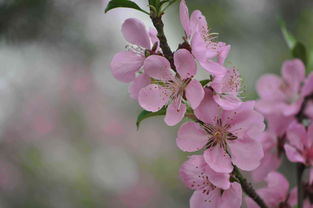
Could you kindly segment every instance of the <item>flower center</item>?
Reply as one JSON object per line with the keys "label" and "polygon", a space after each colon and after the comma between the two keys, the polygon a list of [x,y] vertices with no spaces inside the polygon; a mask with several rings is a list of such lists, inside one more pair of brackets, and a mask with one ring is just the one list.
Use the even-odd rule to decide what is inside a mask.
{"label": "flower center", "polygon": [[227,124],[223,124],[221,119],[218,119],[216,125],[208,124],[202,124],[202,125],[204,129],[208,134],[209,141],[208,142],[206,145],[206,148],[209,148],[218,145],[222,148],[226,149],[227,147],[227,141],[229,140],[233,140],[237,139],[237,136],[236,136],[227,130],[231,126]]}

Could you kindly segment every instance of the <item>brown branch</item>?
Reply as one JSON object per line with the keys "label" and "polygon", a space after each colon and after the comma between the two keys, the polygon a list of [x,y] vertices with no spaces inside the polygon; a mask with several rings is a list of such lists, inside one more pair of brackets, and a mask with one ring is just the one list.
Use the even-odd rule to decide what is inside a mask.
{"label": "brown branch", "polygon": [[233,173],[235,177],[241,185],[244,192],[260,206],[260,208],[268,208],[264,201],[263,200],[257,193],[254,189],[251,183],[248,182],[241,173],[239,169],[235,166],[234,165],[234,169]]}

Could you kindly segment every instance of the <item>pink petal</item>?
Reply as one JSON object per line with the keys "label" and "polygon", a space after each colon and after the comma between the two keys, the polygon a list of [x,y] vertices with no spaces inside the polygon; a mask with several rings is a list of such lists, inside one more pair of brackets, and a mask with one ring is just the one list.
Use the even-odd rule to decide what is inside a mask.
{"label": "pink petal", "polygon": [[173,75],[171,73],[170,68],[170,64],[168,60],[164,57],[157,55],[152,55],[145,59],[144,64],[144,70],[146,74],[155,79],[160,80],[169,80],[173,79]]}
{"label": "pink petal", "polygon": [[203,178],[204,172],[207,165],[204,160],[202,155],[191,155],[188,160],[183,163],[179,171],[179,173],[180,177],[185,185],[189,188],[193,190],[200,190],[206,187],[208,185],[203,183],[204,179]]}
{"label": "pink petal", "polygon": [[269,189],[271,193],[269,194],[272,195],[268,198],[272,198],[277,202],[282,202],[285,200],[286,200],[289,188],[289,184],[285,177],[281,174],[277,172],[272,172],[267,176],[266,180],[267,184],[267,189]]}
{"label": "pink petal", "polygon": [[[230,183],[229,178],[230,180],[230,175],[227,173],[220,173],[216,172],[212,169],[205,163],[206,164],[205,169],[205,173],[208,178],[208,179],[213,185],[217,187],[225,190],[229,188],[230,187]],[[204,159],[203,161],[205,162]]]}
{"label": "pink petal", "polygon": [[292,146],[288,144],[285,144],[284,147],[286,154],[287,158],[292,162],[306,163],[305,162],[305,160],[301,154]]}
{"label": "pink petal", "polygon": [[228,173],[232,172],[233,168],[233,167],[231,163],[231,159],[229,155],[225,152],[225,150],[218,146],[213,146],[215,147],[210,147],[210,148],[204,151],[204,158],[208,165],[215,171],[221,173]]}
{"label": "pink petal", "polygon": [[187,6],[185,0],[181,0],[180,5],[180,21],[187,36],[188,38],[191,34],[190,25],[189,15],[189,11]]}
{"label": "pink petal", "polygon": [[113,58],[110,65],[111,71],[114,77],[118,80],[124,82],[130,82],[134,80],[135,78],[135,74],[142,66],[145,58],[134,53],[129,51],[124,51],[116,54]]}
{"label": "pink petal", "polygon": [[220,117],[221,109],[214,101],[212,97],[212,91],[208,89],[205,89],[205,95],[202,101],[198,107],[196,108],[194,112],[197,118],[202,121],[206,123],[210,123],[211,124],[216,122]]}
{"label": "pink petal", "polygon": [[297,191],[297,187],[296,187],[292,189],[289,194],[288,200],[288,204],[292,206],[292,207],[296,205],[297,203],[298,196]]}
{"label": "pink petal", "polygon": [[227,70],[224,66],[220,64],[213,61],[207,60],[199,62],[202,67],[208,72],[215,76],[223,77],[226,74]]}
{"label": "pink petal", "polygon": [[184,124],[179,128],[178,133],[176,140],[177,146],[182,150],[188,152],[194,152],[200,150],[208,141],[207,134],[199,125],[199,124],[192,122],[188,122]]}
{"label": "pink petal", "polygon": [[157,37],[157,30],[154,28],[150,28],[149,31],[149,35],[152,45],[152,46],[156,43],[158,43],[158,46],[156,51],[160,50],[159,49],[159,39]]}
{"label": "pink petal", "polygon": [[186,97],[190,104],[193,109],[196,109],[200,104],[204,97],[205,93],[203,88],[199,81],[195,80],[191,80],[189,84],[187,86],[185,90],[186,94]]}
{"label": "pink petal", "polygon": [[313,91],[313,72],[311,72],[307,79],[306,79],[303,87],[301,93],[302,96],[306,96],[312,93]]}
{"label": "pink petal", "polygon": [[217,50],[207,47],[207,44],[200,33],[201,32],[195,32],[191,41],[192,54],[194,55],[199,62],[205,62],[209,59],[211,59],[217,56],[218,54]]}
{"label": "pink petal", "polygon": [[231,95],[225,95],[217,94],[213,96],[213,97],[216,103],[220,105],[224,110],[233,110],[239,107],[242,103],[242,102],[237,96]]}
{"label": "pink petal", "polygon": [[252,172],[252,176],[253,180],[257,182],[261,182],[269,173],[277,169],[279,166],[281,162],[280,158],[278,158],[276,153],[273,153],[269,151],[265,153],[260,166]]}
{"label": "pink petal", "polygon": [[250,171],[256,169],[260,164],[262,158],[263,158],[264,154],[263,149],[261,144],[253,139],[249,139],[245,138],[243,139],[239,139],[232,141],[228,142],[231,153],[231,159],[233,164],[237,166],[241,169],[246,171]]}
{"label": "pink petal", "polygon": [[247,207],[248,208],[260,208],[256,203],[256,202],[251,199],[252,198],[246,197],[245,199]]}
{"label": "pink petal", "polygon": [[235,182],[231,184],[231,187],[223,192],[222,197],[220,203],[218,207],[221,208],[240,208],[242,203],[242,192],[241,185],[238,183]]}
{"label": "pink petal", "polygon": [[150,41],[149,36],[144,24],[139,20],[134,18],[130,18],[126,20],[125,21],[122,26],[122,33],[125,39],[132,44],[140,46],[146,49],[150,49],[151,45],[150,46]]}
{"label": "pink petal", "polygon": [[281,86],[285,85],[284,84],[281,78],[276,75],[268,74],[264,75],[257,81],[257,91],[261,99],[274,100],[284,100],[285,98],[285,96],[281,90]]}
{"label": "pink petal", "polygon": [[193,77],[196,73],[197,70],[196,65],[196,64],[192,55],[188,50],[184,49],[178,49],[174,54],[174,61],[176,68],[177,72],[178,72],[182,79],[185,79]]}
{"label": "pink petal", "polygon": [[190,26],[191,32],[192,34],[196,33],[196,32],[200,34],[203,33],[207,33],[209,32],[207,28],[208,28],[206,19],[202,13],[198,10],[194,10],[191,15],[190,18]]}
{"label": "pink petal", "polygon": [[202,190],[196,191],[193,194],[190,200],[190,208],[217,208],[219,203],[221,199],[221,194],[219,189],[214,189],[207,194],[202,192]]}
{"label": "pink petal", "polygon": [[147,75],[143,74],[142,74],[135,78],[135,79],[130,85],[128,89],[129,91],[130,97],[137,100],[138,98],[139,91],[144,87],[150,84],[151,80],[150,79]]}
{"label": "pink petal", "polygon": [[154,84],[151,84],[141,89],[139,93],[138,98],[139,103],[142,108],[148,111],[154,112],[158,111],[168,102],[170,94],[166,89],[158,85]]}
{"label": "pink petal", "polygon": [[291,124],[290,125],[287,131],[287,138],[290,144],[295,148],[300,151],[301,151],[304,149],[304,145],[307,144],[309,144],[309,139],[306,131],[304,126],[295,121]]}
{"label": "pink petal", "polygon": [[180,102],[173,101],[168,107],[166,113],[166,115],[164,119],[165,123],[169,126],[173,126],[180,122],[183,118],[185,114],[186,110],[186,105]]}
{"label": "pink petal", "polygon": [[298,90],[302,81],[304,81],[305,77],[305,67],[302,61],[298,59],[292,59],[294,60],[289,60],[284,62],[282,68],[282,74],[283,78],[287,81],[290,87],[297,93]]}
{"label": "pink petal", "polygon": [[218,57],[218,63],[220,64],[224,64],[225,60],[227,57],[230,51],[231,47],[231,45],[227,45],[223,47]]}
{"label": "pink petal", "polygon": [[291,123],[295,120],[294,116],[288,116],[288,117],[278,114],[270,114],[265,117],[268,123],[268,128],[270,132],[275,133],[273,134],[279,137],[279,136],[283,136],[283,134],[285,134],[287,129]]}
{"label": "pink petal", "polygon": [[229,178],[230,178],[229,174],[222,173],[218,173],[212,170],[207,164],[204,159],[202,155],[193,155],[185,162],[183,164],[180,169],[180,176],[187,187],[194,190],[200,190],[208,188],[209,186],[207,183],[207,179],[214,185],[220,188],[227,189],[231,186],[230,185]]}
{"label": "pink petal", "polygon": [[250,136],[250,137],[254,138],[259,135],[263,132],[265,127],[264,122],[264,118],[261,114],[254,110],[253,110],[255,103],[254,101],[246,101],[248,102],[243,102],[237,109],[230,111],[224,111],[223,114],[222,120],[226,123],[230,125],[230,128],[227,130],[237,136],[238,138],[242,138],[246,136]]}
{"label": "pink petal", "polygon": [[307,139],[305,145],[305,146],[310,147],[313,145],[313,124],[312,122],[308,128],[307,137]]}

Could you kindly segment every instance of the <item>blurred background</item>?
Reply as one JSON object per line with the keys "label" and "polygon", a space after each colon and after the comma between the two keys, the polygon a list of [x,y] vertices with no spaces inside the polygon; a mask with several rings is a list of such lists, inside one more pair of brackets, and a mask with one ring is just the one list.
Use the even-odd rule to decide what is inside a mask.
{"label": "blurred background", "polygon": [[[143,122],[139,131],[136,130],[135,121],[140,109],[137,103],[128,97],[127,85],[114,80],[109,69],[110,60],[114,54],[124,49],[126,44],[120,32],[121,23],[127,18],[135,16],[151,26],[148,17],[134,10],[122,9],[103,13],[107,0],[0,0],[0,203],[0,208],[156,208],[187,208],[191,192],[182,185],[178,177],[178,168],[189,154],[180,152],[175,144],[176,128],[169,128],[162,122],[162,118],[148,119]],[[205,15],[212,31],[220,34],[219,40],[232,44],[232,50],[227,64],[236,66],[242,73],[246,100],[256,98],[254,85],[259,76],[267,72],[279,73],[282,61],[291,57],[288,49],[282,37],[276,20],[279,15],[284,18],[290,30],[309,48],[313,48],[313,0],[210,0],[188,0],[189,9],[200,9]],[[168,36],[172,50],[176,48],[183,34],[178,15],[178,3],[170,8],[165,16],[165,31]],[[145,9],[148,2],[144,0],[134,0]]]}

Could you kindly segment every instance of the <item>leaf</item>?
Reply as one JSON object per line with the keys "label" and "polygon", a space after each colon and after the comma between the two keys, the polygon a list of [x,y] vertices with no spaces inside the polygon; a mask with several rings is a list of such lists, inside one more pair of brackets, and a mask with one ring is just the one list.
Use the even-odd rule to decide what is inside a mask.
{"label": "leaf", "polygon": [[149,15],[149,13],[139,7],[135,2],[128,0],[111,0],[108,4],[105,10],[105,14],[106,13],[111,10],[117,8],[131,8],[145,13]]}
{"label": "leaf", "polygon": [[201,80],[200,83],[203,87],[204,86],[208,84],[211,80],[212,79],[204,79],[206,80]]}
{"label": "leaf", "polygon": [[287,44],[291,51],[291,53],[294,58],[298,58],[302,60],[305,66],[308,68],[308,64],[310,64],[310,58],[304,45],[304,44],[297,40],[287,29],[285,22],[280,18],[278,21],[280,25],[284,38]]}
{"label": "leaf", "polygon": [[279,17],[278,22],[280,26],[281,31],[287,44],[290,49],[293,49],[295,46],[297,42],[296,38],[289,32],[286,26],[286,24],[281,17],[280,19]]}
{"label": "leaf", "polygon": [[150,117],[152,117],[164,115],[166,114],[166,107],[163,107],[162,109],[156,112],[151,112],[143,110],[138,116],[137,119],[136,123],[137,129],[139,129],[140,123],[144,120]]}
{"label": "leaf", "polygon": [[308,61],[307,61],[308,59],[305,46],[300,42],[297,42],[293,49],[291,50],[293,51],[291,51],[294,58],[298,58],[302,60],[304,64],[305,65],[307,66]]}

